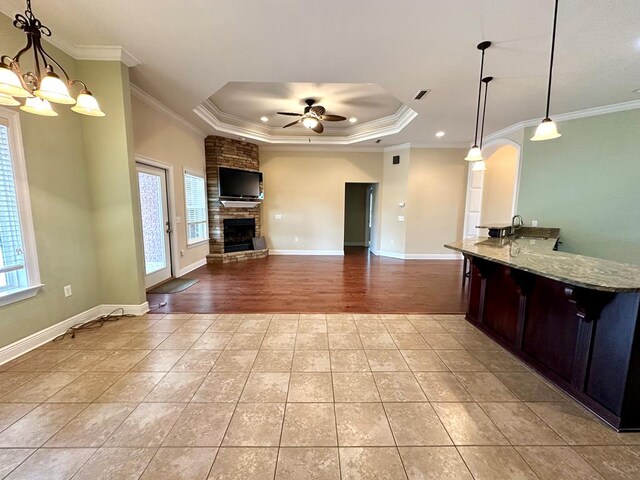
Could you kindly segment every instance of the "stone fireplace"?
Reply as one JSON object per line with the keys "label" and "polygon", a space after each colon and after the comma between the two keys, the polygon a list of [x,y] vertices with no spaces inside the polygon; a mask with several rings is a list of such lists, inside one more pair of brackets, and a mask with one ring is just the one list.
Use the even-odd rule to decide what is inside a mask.
{"label": "stone fireplace", "polygon": [[258,171],[260,167],[258,149],[257,145],[247,142],[216,136],[208,136],[205,140],[205,148],[209,218],[209,236],[210,254],[206,256],[209,263],[225,263],[263,257],[268,254],[268,250],[253,250],[252,237],[261,236],[261,205],[250,207],[225,207],[220,201],[218,182],[218,166]]}

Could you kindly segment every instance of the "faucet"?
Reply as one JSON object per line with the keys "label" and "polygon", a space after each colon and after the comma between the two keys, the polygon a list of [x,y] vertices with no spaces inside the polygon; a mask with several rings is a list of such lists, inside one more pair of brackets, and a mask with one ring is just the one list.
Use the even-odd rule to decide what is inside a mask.
{"label": "faucet", "polygon": [[[511,228],[511,235],[515,234],[518,229],[522,227],[524,223],[521,215],[515,215],[512,217]],[[516,225],[516,220],[518,220],[517,224]]]}

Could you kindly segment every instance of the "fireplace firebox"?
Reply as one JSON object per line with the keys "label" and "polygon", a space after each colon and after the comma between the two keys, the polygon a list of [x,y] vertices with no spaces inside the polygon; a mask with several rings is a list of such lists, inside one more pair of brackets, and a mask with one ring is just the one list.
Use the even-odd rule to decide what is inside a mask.
{"label": "fireplace firebox", "polygon": [[256,225],[254,217],[249,219],[223,219],[224,253],[235,252],[249,250],[253,250],[253,245],[252,240],[255,236]]}

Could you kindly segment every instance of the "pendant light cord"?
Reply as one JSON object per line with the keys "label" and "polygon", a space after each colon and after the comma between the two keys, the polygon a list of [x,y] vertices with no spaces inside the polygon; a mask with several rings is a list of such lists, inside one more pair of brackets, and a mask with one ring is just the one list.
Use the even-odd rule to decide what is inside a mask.
{"label": "pendant light cord", "polygon": [[479,83],[477,106],[476,123],[475,127],[474,146],[478,145],[477,139],[478,137],[478,131],[480,112],[481,95],[482,89],[482,85],[483,71],[485,51],[484,48],[482,51],[481,62],[480,76]]}
{"label": "pendant light cord", "polygon": [[483,107],[482,122],[480,138],[480,149],[482,149],[483,143],[484,130],[486,110],[487,101],[488,87],[489,82],[492,80],[492,77],[489,77],[486,79],[481,80],[481,86],[483,82],[484,84],[485,82],[485,87]]}
{"label": "pendant light cord", "polygon": [[552,82],[552,78],[554,58],[555,47],[556,31],[558,11],[558,6],[559,0],[555,0],[554,18],[552,35],[551,52],[550,59],[549,76],[546,107],[546,112],[545,119],[549,119],[550,103],[551,90]]}

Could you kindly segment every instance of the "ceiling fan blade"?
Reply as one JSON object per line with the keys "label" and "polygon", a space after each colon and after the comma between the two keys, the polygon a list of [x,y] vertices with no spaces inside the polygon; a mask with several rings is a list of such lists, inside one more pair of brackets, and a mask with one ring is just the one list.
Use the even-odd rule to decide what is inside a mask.
{"label": "ceiling fan blade", "polygon": [[326,112],[326,109],[323,107],[319,105],[315,106],[312,106],[311,108],[311,112],[315,113],[316,115],[321,116]]}
{"label": "ceiling fan blade", "polygon": [[315,132],[319,134],[323,133],[324,129],[322,123],[318,122],[318,124],[314,127],[311,129]]}
{"label": "ceiling fan blade", "polygon": [[297,124],[298,122],[299,124],[299,120],[297,120],[295,121],[290,123],[284,126],[283,127],[283,128],[287,128]]}
{"label": "ceiling fan blade", "polygon": [[302,116],[302,114],[289,112],[278,112],[276,113],[280,115],[293,116]]}
{"label": "ceiling fan blade", "polygon": [[346,117],[341,116],[337,115],[322,115],[321,118],[324,121],[342,121],[346,120]]}

